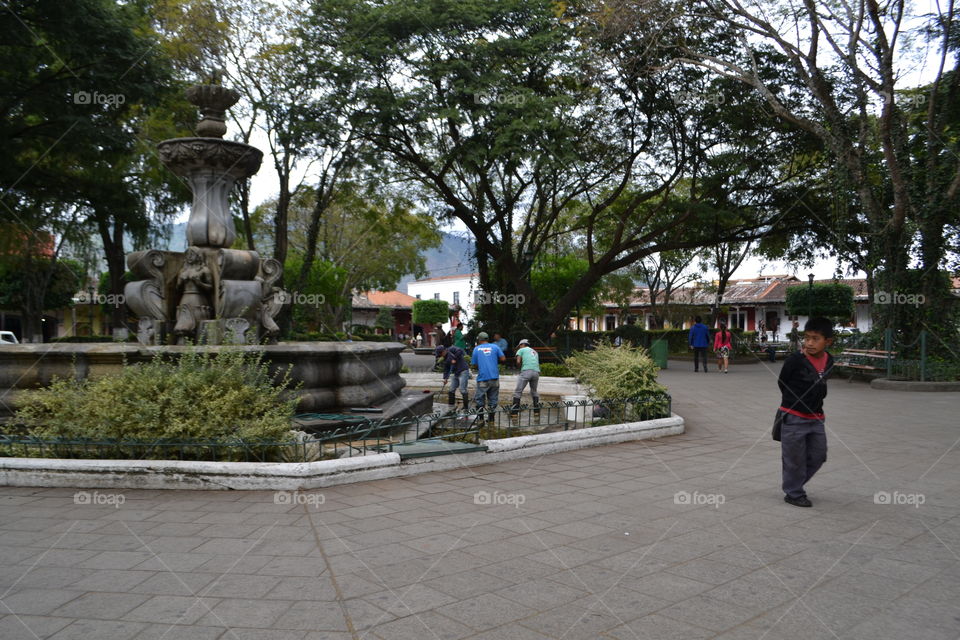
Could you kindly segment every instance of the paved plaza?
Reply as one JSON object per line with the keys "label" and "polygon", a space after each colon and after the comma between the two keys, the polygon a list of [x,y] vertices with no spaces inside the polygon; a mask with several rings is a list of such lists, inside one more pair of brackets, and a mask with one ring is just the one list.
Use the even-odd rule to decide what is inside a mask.
{"label": "paved plaza", "polygon": [[729,375],[693,373],[691,363],[673,362],[660,376],[674,397],[674,411],[686,418],[687,434],[656,441],[632,442],[498,464],[332,488],[293,495],[268,492],[135,491],[0,488],[0,639],[231,640],[630,639],[956,639],[960,628],[960,394],[882,392],[860,382],[832,381],[826,404],[829,447],[828,463],[808,486],[812,510],[785,505],[779,487],[779,447],[768,434],[778,398],[775,369],[766,364],[734,365]]}

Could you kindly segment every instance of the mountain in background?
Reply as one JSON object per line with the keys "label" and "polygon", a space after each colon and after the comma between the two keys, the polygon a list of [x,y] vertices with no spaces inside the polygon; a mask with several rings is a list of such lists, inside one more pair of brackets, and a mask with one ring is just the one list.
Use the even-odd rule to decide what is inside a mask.
{"label": "mountain in background", "polygon": [[[475,271],[472,259],[474,251],[474,241],[466,236],[442,232],[442,240],[440,246],[428,250],[425,254],[425,263],[428,274],[426,277],[434,277],[467,274]],[[186,221],[169,225],[161,235],[166,236],[166,240],[162,239],[155,243],[157,249],[181,252],[186,250]],[[416,279],[411,273],[401,279],[396,288],[399,292],[406,292],[406,285]]]}
{"label": "mountain in background", "polygon": [[[437,277],[466,274],[476,271],[473,260],[474,244],[472,239],[464,236],[441,232],[442,241],[440,246],[429,250],[424,254],[427,277]],[[411,273],[402,278],[396,288],[397,290],[405,293],[407,284],[417,279]]]}

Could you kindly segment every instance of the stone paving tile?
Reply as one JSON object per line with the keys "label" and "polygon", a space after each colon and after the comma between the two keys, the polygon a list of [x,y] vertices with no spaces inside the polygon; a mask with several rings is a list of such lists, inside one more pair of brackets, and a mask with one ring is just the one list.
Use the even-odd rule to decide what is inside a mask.
{"label": "stone paving tile", "polygon": [[74,621],[68,618],[58,618],[47,616],[15,615],[0,616],[0,638],[7,640],[35,640],[39,638],[47,638]]}
{"label": "stone paving tile", "polygon": [[123,621],[97,620],[77,620],[50,637],[50,640],[89,640],[93,638],[109,638],[119,640],[139,637],[140,632],[146,627],[142,624]]}
{"label": "stone paving tile", "polygon": [[485,630],[532,615],[535,610],[494,594],[488,593],[437,608],[437,612],[448,617],[452,618],[477,630]]}
{"label": "stone paving tile", "polygon": [[374,626],[370,630],[371,637],[387,640],[422,640],[427,638],[435,640],[459,640],[468,636],[475,636],[475,630],[461,623],[434,612],[425,612],[417,615],[412,615]]}
{"label": "stone paving tile", "polygon": [[[273,492],[125,491],[122,508],[75,504],[76,489],[0,488],[0,599],[37,633],[33,635],[13,615],[0,616],[0,637],[177,640],[308,640],[433,638],[474,639],[719,638],[948,638],[960,628],[960,508],[954,496],[960,479],[960,450],[955,449],[956,394],[881,393],[859,383],[832,382],[827,405],[831,458],[808,488],[815,508],[802,510],[783,504],[779,489],[779,452],[767,433],[770,409],[777,400],[775,369],[735,364],[729,376],[694,376],[682,362],[660,373],[674,396],[674,410],[687,420],[686,435],[313,491],[325,499],[319,508],[275,504]],[[925,494],[923,506],[874,504],[876,491]],[[523,505],[478,505],[474,496],[479,491],[524,495]],[[677,504],[677,492],[724,495],[722,505]],[[911,415],[909,431],[890,416]]]}

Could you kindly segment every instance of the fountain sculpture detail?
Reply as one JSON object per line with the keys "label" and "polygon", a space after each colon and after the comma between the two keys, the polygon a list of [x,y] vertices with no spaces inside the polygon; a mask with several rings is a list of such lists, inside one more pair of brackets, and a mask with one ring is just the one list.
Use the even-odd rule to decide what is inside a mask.
{"label": "fountain sculpture detail", "polygon": [[275,319],[287,297],[277,284],[282,274],[282,265],[274,259],[263,259],[254,251],[230,248],[237,236],[229,208],[229,195],[235,183],[256,173],[262,161],[263,153],[250,145],[221,139],[226,132],[225,111],[240,99],[236,92],[218,85],[196,85],[187,90],[187,98],[201,110],[202,118],[196,128],[198,137],[167,139],[158,145],[159,156],[164,165],[185,180],[194,196],[186,232],[188,249],[183,253],[153,250],[134,252],[127,255],[128,269],[139,279],[126,285],[125,294],[128,306],[139,317],[138,338],[142,344],[163,344],[170,341],[213,344],[273,341],[279,332]]}

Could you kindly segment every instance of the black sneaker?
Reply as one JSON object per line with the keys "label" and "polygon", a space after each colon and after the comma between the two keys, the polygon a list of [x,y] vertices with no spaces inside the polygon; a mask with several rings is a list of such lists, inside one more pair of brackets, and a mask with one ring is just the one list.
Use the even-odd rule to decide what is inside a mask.
{"label": "black sneaker", "polygon": [[812,507],[812,502],[805,496],[797,498],[792,498],[788,496],[784,496],[784,501],[789,504],[799,507],[806,507],[804,508]]}

